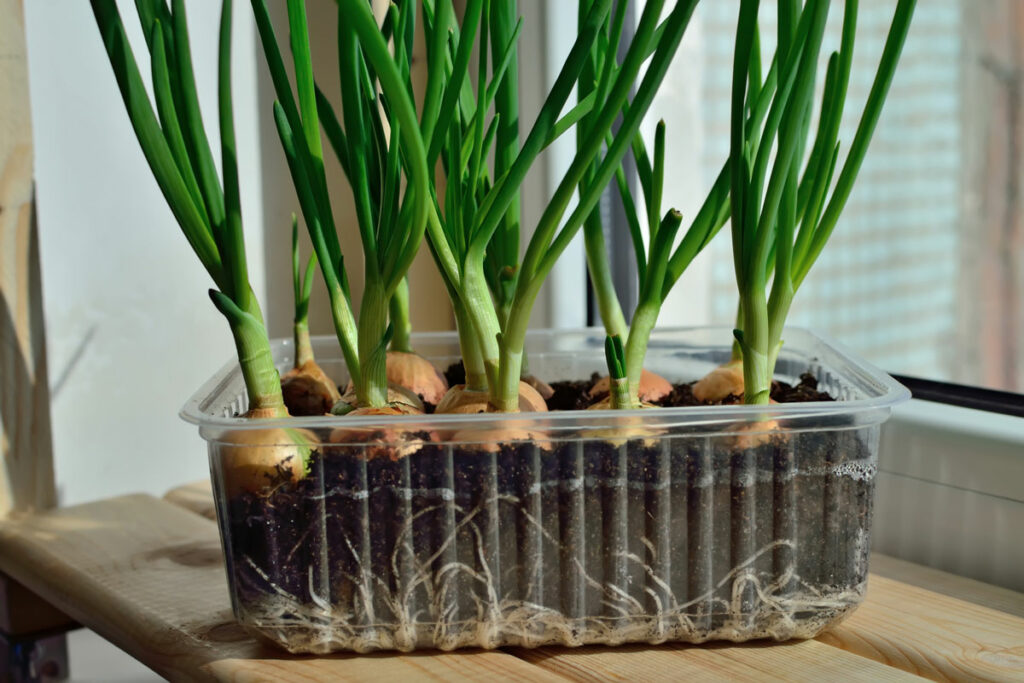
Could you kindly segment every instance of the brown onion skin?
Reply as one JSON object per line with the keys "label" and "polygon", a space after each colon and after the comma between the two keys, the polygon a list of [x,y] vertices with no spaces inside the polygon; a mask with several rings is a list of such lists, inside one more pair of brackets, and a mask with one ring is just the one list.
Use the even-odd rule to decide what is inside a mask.
{"label": "brown onion skin", "polygon": [[313,360],[308,360],[299,367],[292,369],[281,378],[282,393],[289,413],[293,416],[323,415],[330,412],[331,408],[341,397],[336,385]]}
{"label": "brown onion skin", "polygon": [[[550,444],[545,433],[535,430],[516,427],[499,427],[468,428],[446,435],[446,440],[470,442],[462,446],[467,450],[481,452],[494,453],[500,450],[501,445],[521,441],[528,441],[536,444],[545,449],[550,449]],[[485,391],[474,391],[466,390],[464,385],[454,385],[436,409],[436,413],[464,414],[492,413],[498,418],[502,413],[494,410],[489,401],[489,394]],[[519,385],[519,412],[547,412],[547,405],[537,390],[522,380]]]}
{"label": "brown onion skin", "polygon": [[[642,418],[637,415],[635,410],[620,411],[625,417],[619,419],[621,426],[607,429],[588,430],[586,434],[588,438],[600,438],[614,447],[618,448],[628,440],[643,439],[646,446],[653,446],[655,437],[663,433],[663,430],[645,426]],[[612,410],[611,396],[608,395],[589,406],[586,410]],[[641,402],[637,409],[648,409],[659,407],[651,403]]]}
{"label": "brown onion skin", "polygon": [[[295,442],[297,438],[307,439],[309,443],[315,442],[315,436],[304,430],[288,430],[280,428],[266,429],[241,429],[230,432],[220,439],[218,447],[221,459],[223,480],[226,493],[229,498],[246,493],[261,495],[269,492],[274,487],[301,479],[305,474],[305,465],[303,461],[303,447]],[[261,415],[259,411],[254,411],[245,417],[279,417],[280,415]]]}
{"label": "brown onion skin", "polygon": [[732,395],[743,395],[745,386],[743,376],[742,361],[736,360],[720,366],[710,372],[694,384],[692,390],[694,396],[697,400],[708,403],[718,403]]}
{"label": "brown onion skin", "polygon": [[[462,414],[470,414],[492,412],[496,412],[489,402],[488,392],[467,390],[463,383],[452,387],[435,409],[435,413]],[[547,412],[547,404],[541,395],[532,386],[521,380],[519,386],[519,412]]]}
{"label": "brown onion skin", "polygon": [[[424,439],[422,428],[415,431],[400,425],[374,427],[351,427],[339,426],[332,431],[328,440],[332,445],[353,447],[360,449],[360,454],[368,460],[385,459],[396,461],[409,456],[422,449],[424,443],[438,440],[437,432],[429,429]],[[422,415],[422,411],[406,403],[393,403],[385,406],[357,408],[345,415],[342,419],[361,416],[377,416]]]}
{"label": "brown onion skin", "polygon": [[554,390],[547,382],[531,374],[523,377],[521,379],[536,390],[545,401],[551,398],[554,394]]}
{"label": "brown onion skin", "polygon": [[[410,406],[415,409],[416,413],[424,413],[424,408],[423,403],[417,395],[407,388],[389,383],[387,394],[387,400],[389,405],[403,404]],[[344,395],[340,397],[340,402],[345,403],[359,410],[355,389],[353,384],[349,382]],[[350,411],[344,414],[351,414],[352,411]]]}
{"label": "brown onion skin", "polygon": [[[656,402],[668,396],[672,390],[672,384],[659,375],[644,369],[641,374],[638,391],[638,399],[642,402]],[[610,393],[610,380],[608,376],[604,376],[593,385],[588,393],[591,398],[597,399]]]}
{"label": "brown onion skin", "polygon": [[530,442],[544,450],[551,450],[551,444],[547,433],[535,430],[512,427],[505,428],[498,427],[487,429],[470,429],[460,430],[450,435],[447,440],[457,442],[465,442],[458,447],[462,450],[483,453],[498,453],[503,445],[519,442]]}
{"label": "brown onion skin", "polygon": [[422,401],[435,405],[441,401],[448,389],[448,384],[444,376],[430,361],[416,353],[399,351],[388,351],[386,355],[386,370],[388,382],[404,387],[419,396]]}

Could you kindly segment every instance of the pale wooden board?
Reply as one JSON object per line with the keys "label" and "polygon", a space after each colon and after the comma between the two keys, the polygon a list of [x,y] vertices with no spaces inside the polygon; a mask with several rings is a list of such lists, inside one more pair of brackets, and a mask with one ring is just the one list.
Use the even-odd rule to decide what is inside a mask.
{"label": "pale wooden board", "polygon": [[172,504],[142,494],[82,505],[16,520],[0,521],[0,570],[17,579],[52,604],[166,677],[175,680],[349,680],[374,676],[390,680],[559,680],[556,676],[503,652],[418,655],[339,656],[324,658],[295,657],[256,642],[235,623],[230,606],[216,524]]}
{"label": "pale wooden board", "polygon": [[172,489],[164,495],[164,500],[211,520],[216,520],[216,509],[213,500],[211,482],[207,480],[201,480]]}
{"label": "pale wooden board", "polygon": [[1024,617],[1024,593],[967,578],[936,569],[878,553],[873,553],[871,559],[871,569],[874,574],[906,583],[983,606],[1002,611],[1020,617]]}
{"label": "pale wooden board", "polygon": [[32,136],[22,0],[0,0],[0,309],[0,433],[3,467],[0,471],[0,516],[50,508],[56,503],[51,445],[49,403],[37,230],[34,205]]}
{"label": "pale wooden board", "polygon": [[227,659],[214,662],[207,666],[206,670],[216,675],[219,680],[249,683],[259,681],[399,681],[476,681],[482,683],[497,681],[565,681],[563,677],[532,665],[505,652],[473,650],[451,654],[426,651],[403,655],[381,654],[324,657],[299,661],[294,659]]}
{"label": "pale wooden board", "polygon": [[811,640],[777,643],[760,641],[742,644],[714,643],[692,646],[668,644],[658,646],[605,648],[591,647],[577,649],[559,648],[542,648],[534,650],[514,650],[515,654],[544,669],[578,681],[652,681],[702,680],[816,682],[823,681],[900,681],[921,679],[900,670]]}
{"label": "pale wooden board", "polygon": [[873,574],[869,580],[868,597],[864,604],[846,621],[817,639],[822,642],[934,680],[1024,681],[1024,619],[1012,615]]}

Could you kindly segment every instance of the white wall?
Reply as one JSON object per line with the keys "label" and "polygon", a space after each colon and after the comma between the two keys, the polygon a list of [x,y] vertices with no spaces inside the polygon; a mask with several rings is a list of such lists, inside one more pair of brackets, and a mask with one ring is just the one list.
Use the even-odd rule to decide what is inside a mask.
{"label": "white wall", "polygon": [[[85,1],[33,0],[25,3],[45,315],[51,385],[56,478],[62,505],[129,492],[144,491],[159,495],[174,485],[208,476],[205,448],[194,427],[179,420],[177,410],[204,379],[235,354],[228,328],[208,300],[205,290],[212,284],[180,232],[148,168],[130,126],[90,8]],[[236,8],[234,39],[236,128],[245,221],[253,283],[259,295],[263,287],[258,141],[255,113],[255,36],[246,2]],[[216,49],[220,2],[187,2],[199,93],[215,156],[219,158],[216,107]],[[148,61],[133,2],[118,2],[143,74],[148,74]]]}
{"label": "white wall", "polygon": [[893,420],[882,429],[872,537],[872,549],[899,558],[1019,591],[1024,590],[1024,548],[1018,541],[1024,521],[1024,430],[1021,418],[916,400],[895,409]]}

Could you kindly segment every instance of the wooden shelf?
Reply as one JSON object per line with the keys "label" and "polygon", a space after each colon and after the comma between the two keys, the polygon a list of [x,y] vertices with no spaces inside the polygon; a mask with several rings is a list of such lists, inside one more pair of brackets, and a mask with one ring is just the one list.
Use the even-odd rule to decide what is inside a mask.
{"label": "wooden shelf", "polygon": [[[743,680],[903,680],[921,676],[932,679],[1024,680],[1024,618],[1012,613],[1024,607],[1024,596],[955,577],[884,558],[878,561],[890,574],[902,572],[901,581],[873,573],[866,602],[849,619],[816,640],[785,643],[678,645],[608,648],[552,648],[313,657],[292,656],[256,641],[233,622],[216,524],[201,514],[210,510],[208,490],[197,484],[168,496],[182,505],[144,495],[127,496],[0,523],[0,569],[61,610],[171,680],[355,680],[367,678],[422,680],[648,680],[689,678]],[[928,584],[943,588],[945,595],[920,586]],[[978,603],[1007,607],[1007,612]],[[949,595],[972,596],[972,602]]]}

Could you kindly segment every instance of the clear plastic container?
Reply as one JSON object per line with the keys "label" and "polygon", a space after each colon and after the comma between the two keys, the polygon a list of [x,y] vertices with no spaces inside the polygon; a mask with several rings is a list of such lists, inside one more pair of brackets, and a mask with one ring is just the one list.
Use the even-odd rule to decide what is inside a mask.
{"label": "clear plastic container", "polygon": [[[880,425],[909,392],[885,374],[810,332],[790,328],[775,377],[791,382],[808,370],[837,401],[760,406],[742,405],[644,410],[384,417],[305,417],[252,423],[233,417],[247,408],[238,365],[230,362],[190,399],[181,413],[208,440],[212,479],[234,611],[240,624],[293,652],[358,651],[565,644],[809,638],[845,617],[862,601],[865,590]],[[724,328],[657,330],[651,341],[646,367],[674,382],[695,380],[728,358],[731,331]],[[527,340],[530,370],[544,380],[583,379],[604,371],[603,331],[534,331]],[[298,433],[315,445],[305,476],[281,467],[271,473],[238,470],[239,442],[273,461]],[[442,369],[459,358],[454,334],[420,334],[414,346]],[[347,379],[335,339],[314,340],[318,361],[339,384]],[[281,370],[291,365],[292,344],[283,340],[272,345]],[[247,477],[261,482],[259,493],[238,486]],[[529,431],[533,440],[512,440]]]}

